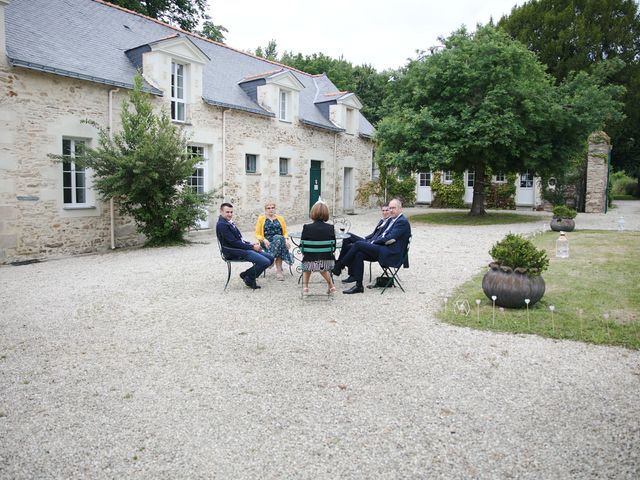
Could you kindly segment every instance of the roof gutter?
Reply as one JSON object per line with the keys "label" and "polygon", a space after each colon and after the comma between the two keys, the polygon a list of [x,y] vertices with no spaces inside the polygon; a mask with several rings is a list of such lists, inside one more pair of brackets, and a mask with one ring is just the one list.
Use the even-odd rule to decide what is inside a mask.
{"label": "roof gutter", "polygon": [[[131,90],[134,88],[133,84],[92,76],[70,71],[33,63],[10,58],[9,60],[12,66],[16,67],[20,67],[56,75],[79,79],[97,83],[104,84]],[[163,97],[163,92],[155,87],[148,87],[144,86],[142,91]]]}

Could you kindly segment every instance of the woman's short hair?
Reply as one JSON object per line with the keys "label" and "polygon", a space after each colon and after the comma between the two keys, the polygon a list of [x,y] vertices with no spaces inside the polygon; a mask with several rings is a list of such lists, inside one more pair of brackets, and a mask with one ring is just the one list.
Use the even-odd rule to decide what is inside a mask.
{"label": "woman's short hair", "polygon": [[312,206],[310,213],[310,218],[315,221],[320,220],[326,222],[329,218],[329,209],[325,203],[317,202]]}
{"label": "woman's short hair", "polygon": [[270,206],[273,206],[275,208],[276,205],[274,201],[267,201],[264,205],[264,207],[265,209]]}

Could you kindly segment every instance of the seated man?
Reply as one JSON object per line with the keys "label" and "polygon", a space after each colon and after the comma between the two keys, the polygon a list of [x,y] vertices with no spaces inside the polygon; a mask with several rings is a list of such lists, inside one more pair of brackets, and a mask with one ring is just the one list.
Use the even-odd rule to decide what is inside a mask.
{"label": "seated man", "polygon": [[346,294],[363,293],[364,289],[363,285],[364,261],[377,261],[385,265],[396,265],[402,262],[411,234],[411,228],[409,222],[402,213],[402,205],[399,199],[393,199],[389,203],[390,220],[382,233],[371,243],[364,241],[359,241],[352,245],[342,261],[336,262],[332,273],[339,276],[343,267],[349,266],[357,283],[351,288],[342,292]]}
{"label": "seated man", "polygon": [[[365,240],[371,243],[385,230],[390,216],[389,209],[389,203],[387,202],[381,206],[382,217],[377,224],[372,233],[371,233],[363,238],[351,233],[350,233],[348,238],[343,239],[341,248],[337,262],[341,262],[349,251],[354,243]],[[351,283],[356,281],[355,277],[352,274],[351,270],[347,264],[348,272],[348,277],[341,282],[346,283]]]}
{"label": "seated man", "polygon": [[255,281],[257,277],[274,262],[274,259],[269,253],[263,252],[258,242],[252,243],[243,240],[240,232],[236,225],[232,222],[233,212],[233,206],[229,203],[222,203],[220,209],[220,215],[216,227],[216,233],[221,245],[224,255],[230,259],[238,259],[245,260],[255,265],[240,274],[240,276],[248,287],[254,289],[260,288]]}

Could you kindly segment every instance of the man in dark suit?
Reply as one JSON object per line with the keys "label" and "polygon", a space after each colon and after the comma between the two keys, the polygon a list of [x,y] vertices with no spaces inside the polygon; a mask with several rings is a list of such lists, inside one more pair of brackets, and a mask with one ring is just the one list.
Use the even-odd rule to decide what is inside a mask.
{"label": "man in dark suit", "polygon": [[381,234],[371,243],[364,241],[359,241],[352,245],[342,261],[337,262],[332,272],[335,275],[340,275],[342,268],[349,266],[352,273],[355,278],[356,284],[351,288],[342,292],[346,294],[363,293],[364,289],[363,285],[364,261],[376,261],[388,266],[398,265],[403,261],[405,252],[411,235],[411,228],[409,222],[402,213],[402,205],[399,199],[393,199],[389,203],[390,220]]}
{"label": "man in dark suit", "polygon": [[252,243],[245,241],[236,225],[232,222],[233,214],[233,206],[229,203],[222,203],[220,209],[220,215],[216,227],[216,233],[224,254],[228,259],[241,259],[253,263],[254,265],[239,275],[246,285],[252,289],[260,289],[256,282],[256,278],[273,263],[274,259],[269,253],[262,251],[260,244],[258,242]]}
{"label": "man in dark suit", "polygon": [[[342,262],[344,258],[354,244],[359,241],[367,241],[371,243],[384,231],[387,225],[390,220],[389,203],[387,202],[381,206],[382,218],[381,218],[372,232],[363,238],[350,232],[348,239],[343,239],[339,255],[337,261]],[[356,281],[356,279],[352,274],[351,270],[347,264],[348,273],[348,277],[342,280],[343,283],[352,283]]]}

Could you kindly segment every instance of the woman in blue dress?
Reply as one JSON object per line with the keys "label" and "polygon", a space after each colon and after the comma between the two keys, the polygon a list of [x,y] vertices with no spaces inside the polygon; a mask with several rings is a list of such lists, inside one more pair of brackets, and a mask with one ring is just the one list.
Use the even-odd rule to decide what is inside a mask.
{"label": "woman in blue dress", "polygon": [[276,275],[276,279],[280,281],[284,280],[282,265],[283,261],[290,265],[294,262],[289,250],[290,246],[286,224],[284,217],[276,214],[276,208],[275,203],[270,202],[265,205],[265,214],[259,217],[256,226],[256,238],[262,245],[265,250],[275,257]]}

